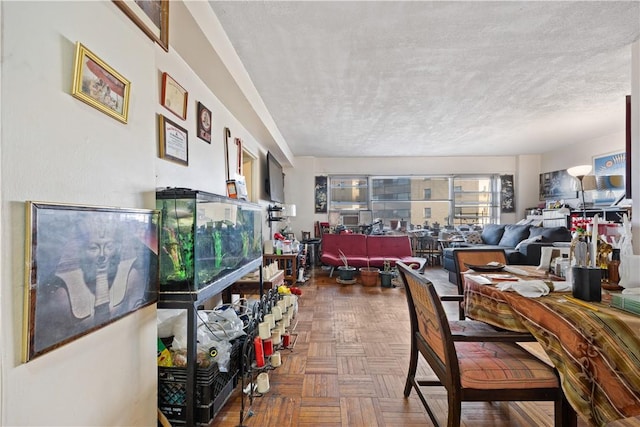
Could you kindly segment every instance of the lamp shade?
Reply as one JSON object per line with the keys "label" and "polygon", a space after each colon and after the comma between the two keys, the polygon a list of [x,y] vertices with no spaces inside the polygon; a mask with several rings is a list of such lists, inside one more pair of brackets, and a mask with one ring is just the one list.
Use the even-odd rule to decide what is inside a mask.
{"label": "lamp shade", "polygon": [[592,166],[590,165],[578,165],[580,166],[575,166],[567,169],[567,173],[570,175],[574,177],[581,178],[588,174],[592,170]]}
{"label": "lamp shade", "polygon": [[290,217],[295,217],[297,212],[296,211],[296,205],[294,204],[290,204],[285,206],[285,216]]}
{"label": "lamp shade", "polygon": [[598,188],[598,183],[596,177],[593,175],[587,175],[582,178],[582,189],[585,191],[597,190]]}

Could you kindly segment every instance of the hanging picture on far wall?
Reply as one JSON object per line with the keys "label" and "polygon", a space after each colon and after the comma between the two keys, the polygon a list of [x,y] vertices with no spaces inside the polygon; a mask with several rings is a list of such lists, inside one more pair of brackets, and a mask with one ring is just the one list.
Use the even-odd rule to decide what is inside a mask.
{"label": "hanging picture on far wall", "polygon": [[327,176],[315,176],[315,213],[327,213]]}
{"label": "hanging picture on far wall", "polygon": [[622,196],[625,195],[626,161],[626,152],[615,153],[597,156],[593,157],[593,173],[596,178],[597,189],[591,193],[594,205],[609,205],[613,203]]}
{"label": "hanging picture on far wall", "polygon": [[513,213],[515,209],[514,180],[512,175],[500,175],[501,187],[501,211],[504,213]]}
{"label": "hanging picture on far wall", "polygon": [[577,182],[565,169],[551,172],[546,172],[539,175],[539,200],[577,198]]}

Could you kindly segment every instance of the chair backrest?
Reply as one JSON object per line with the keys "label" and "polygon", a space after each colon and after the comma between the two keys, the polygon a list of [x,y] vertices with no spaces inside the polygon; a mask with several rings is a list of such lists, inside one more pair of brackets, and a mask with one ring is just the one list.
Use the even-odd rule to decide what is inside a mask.
{"label": "chair backrest", "polygon": [[462,249],[457,249],[453,251],[456,270],[458,273],[458,291],[461,296],[464,291],[464,278],[463,273],[470,269],[464,264],[477,265],[485,265],[491,262],[497,262],[506,265],[507,263],[507,258],[504,249],[492,248],[466,248]]}
{"label": "chair backrest", "polygon": [[412,345],[416,345],[420,352],[443,384],[460,387],[460,376],[457,356],[452,338],[448,319],[435,288],[431,282],[423,276],[417,273],[404,263],[398,261],[396,265],[405,286],[405,292],[410,316]]}

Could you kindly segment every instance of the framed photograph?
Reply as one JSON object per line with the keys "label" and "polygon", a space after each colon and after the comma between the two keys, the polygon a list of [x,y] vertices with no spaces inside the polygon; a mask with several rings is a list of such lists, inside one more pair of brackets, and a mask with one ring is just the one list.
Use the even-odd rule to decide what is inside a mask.
{"label": "framed photograph", "polygon": [[157,301],[159,211],[151,210],[68,205],[27,201],[26,206],[26,251],[23,361],[27,362]]}
{"label": "framed photograph", "polygon": [[167,52],[169,48],[168,36],[169,22],[169,0],[114,0],[112,1],[148,36],[157,43]]}
{"label": "framed photograph", "polygon": [[182,119],[186,119],[187,111],[188,92],[173,79],[168,73],[164,72],[162,75],[162,85],[161,104],[170,111]]}
{"label": "framed photograph", "polygon": [[93,107],[122,122],[127,124],[129,102],[130,82],[84,46],[79,41],[76,45],[74,72],[72,88],[72,95]]}
{"label": "framed photograph", "polygon": [[597,190],[592,192],[592,200],[595,205],[609,205],[614,202],[621,196],[625,194],[626,166],[626,153],[624,151],[593,157],[593,173],[596,178]]}
{"label": "framed photograph", "polygon": [[188,167],[188,131],[172,121],[161,115],[158,115],[159,129],[160,157],[183,165]]}
{"label": "framed photograph", "polygon": [[211,111],[207,108],[199,101],[197,104],[197,129],[198,137],[203,140],[210,144],[211,142],[211,136],[212,120]]}

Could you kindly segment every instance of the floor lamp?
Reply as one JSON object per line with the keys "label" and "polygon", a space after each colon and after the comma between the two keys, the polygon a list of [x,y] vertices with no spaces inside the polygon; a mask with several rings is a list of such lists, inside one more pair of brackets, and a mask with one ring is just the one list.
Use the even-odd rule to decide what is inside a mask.
{"label": "floor lamp", "polygon": [[584,192],[585,192],[584,182],[583,181],[586,175],[590,173],[592,169],[592,165],[581,165],[573,167],[567,169],[567,173],[572,176],[576,178],[580,183],[580,188],[582,203],[583,218],[586,222],[586,208]]}

